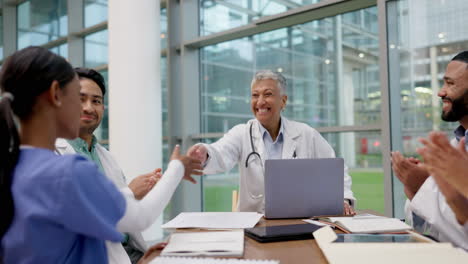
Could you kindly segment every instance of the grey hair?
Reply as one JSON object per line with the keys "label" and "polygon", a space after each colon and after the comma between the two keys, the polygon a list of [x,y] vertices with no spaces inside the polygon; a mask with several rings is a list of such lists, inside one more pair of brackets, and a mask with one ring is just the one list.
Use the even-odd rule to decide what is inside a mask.
{"label": "grey hair", "polygon": [[281,95],[285,95],[286,93],[287,85],[286,78],[280,73],[275,71],[269,70],[261,70],[256,72],[252,80],[251,85],[251,89],[257,81],[264,80],[269,80],[269,79],[277,81],[277,85],[280,90]]}

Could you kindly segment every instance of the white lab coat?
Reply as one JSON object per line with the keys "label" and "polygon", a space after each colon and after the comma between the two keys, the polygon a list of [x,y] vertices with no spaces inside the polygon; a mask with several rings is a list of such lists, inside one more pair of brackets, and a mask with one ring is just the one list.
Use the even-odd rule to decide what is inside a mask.
{"label": "white lab coat", "polygon": [[[121,169],[109,151],[99,144],[96,144],[96,150],[99,157],[106,176],[112,181],[127,198],[125,199],[135,199],[134,195],[130,188],[127,186],[125,177]],[[108,254],[109,263],[121,264],[126,263],[131,264],[130,259],[121,243],[106,241],[106,246]],[[148,248],[140,232],[130,232],[128,234],[130,238],[129,243],[134,247],[145,253]],[[76,153],[72,146],[64,139],[57,139],[56,144],[56,149],[61,155],[68,154],[76,154]]]}
{"label": "white lab coat", "polygon": [[[251,119],[245,124],[241,124],[234,127],[230,130],[220,139],[216,142],[211,144],[203,144],[208,150],[209,157],[204,169],[204,174],[212,174],[221,173],[229,170],[239,163],[240,179],[240,191],[238,207],[238,211],[256,211],[260,213],[264,213],[264,157],[266,157],[265,148],[260,130],[259,122],[255,119]],[[335,152],[324,138],[314,129],[306,124],[288,120],[282,116],[283,128],[283,142],[282,159],[288,159],[293,158],[293,153],[296,152],[296,158],[328,158],[335,157]],[[347,173],[347,169],[345,166],[344,181],[344,198],[355,201],[351,188],[351,178]],[[246,157],[252,152],[250,137],[250,124],[253,124],[252,133],[252,137],[256,152],[258,152],[262,158],[260,161],[257,155],[252,155],[249,159],[249,164],[247,169],[245,166]]]}
{"label": "white lab coat", "polygon": [[[449,242],[468,251],[468,222],[464,226],[459,224],[454,213],[447,203],[444,196],[439,189],[434,179],[430,176],[420,188],[412,200],[408,204],[409,213],[413,212],[422,218],[431,225],[431,227],[437,231],[432,233],[439,240],[443,242]],[[454,138],[451,143],[455,146],[457,142]]]}

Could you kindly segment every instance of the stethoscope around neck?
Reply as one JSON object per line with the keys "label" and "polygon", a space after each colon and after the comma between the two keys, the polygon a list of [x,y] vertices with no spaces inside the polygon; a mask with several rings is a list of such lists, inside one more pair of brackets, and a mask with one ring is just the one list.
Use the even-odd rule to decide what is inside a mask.
{"label": "stethoscope around neck", "polygon": [[[262,159],[259,153],[257,151],[256,153],[255,147],[253,141],[252,132],[253,126],[253,122],[250,124],[249,133],[251,147],[251,151],[247,156],[246,160],[245,161],[245,168],[249,168],[248,167],[249,160],[251,156],[257,156],[261,165],[263,173],[263,175],[265,171]],[[250,186],[248,177],[246,177],[246,187],[248,194],[249,192],[250,197],[254,199],[258,199],[263,198],[264,195],[262,194],[255,195],[249,190],[249,186]],[[293,156],[293,158],[296,158],[296,151],[294,151]]]}

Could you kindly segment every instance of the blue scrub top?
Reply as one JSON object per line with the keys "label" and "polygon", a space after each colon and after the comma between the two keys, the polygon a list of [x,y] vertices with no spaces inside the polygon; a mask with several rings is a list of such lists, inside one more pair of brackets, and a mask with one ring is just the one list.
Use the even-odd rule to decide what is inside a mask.
{"label": "blue scrub top", "polygon": [[122,241],[123,235],[116,230],[117,221],[124,215],[126,203],[124,198],[112,182],[99,172],[97,166],[78,155],[69,155],[59,156],[47,149],[31,148],[21,150],[18,162],[13,173],[12,189],[15,211],[13,222],[1,242],[1,248],[5,263],[108,263],[104,239],[116,242]]}

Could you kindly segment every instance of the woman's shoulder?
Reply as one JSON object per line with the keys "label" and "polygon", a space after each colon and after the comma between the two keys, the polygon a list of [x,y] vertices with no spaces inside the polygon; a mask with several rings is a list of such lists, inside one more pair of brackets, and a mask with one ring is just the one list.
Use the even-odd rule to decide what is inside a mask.
{"label": "woman's shoulder", "polygon": [[72,154],[60,155],[50,150],[35,148],[31,148],[29,149],[22,149],[20,154],[16,169],[16,173],[26,174],[32,177],[54,177],[61,176],[78,171],[83,171],[93,166],[93,164],[84,157],[77,154]]}

